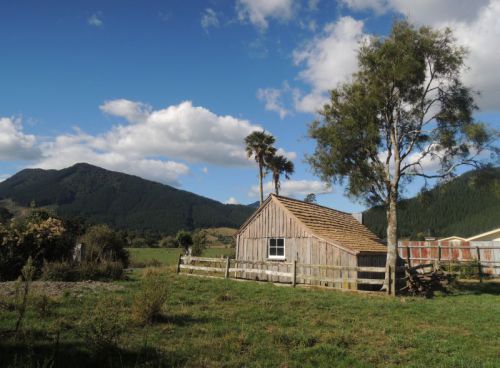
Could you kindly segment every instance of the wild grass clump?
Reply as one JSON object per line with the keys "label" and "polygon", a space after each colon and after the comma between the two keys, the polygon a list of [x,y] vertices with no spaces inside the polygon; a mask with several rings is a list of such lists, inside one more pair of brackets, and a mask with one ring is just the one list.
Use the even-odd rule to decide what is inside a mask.
{"label": "wild grass clump", "polygon": [[80,324],[85,340],[89,342],[95,351],[105,351],[108,349],[116,348],[120,342],[122,336],[128,325],[128,319],[125,306],[123,300],[119,298],[111,296],[106,296],[99,299],[92,308],[87,309],[83,316]]}
{"label": "wild grass clump", "polygon": [[140,284],[140,289],[135,296],[132,307],[132,317],[138,324],[151,324],[158,320],[162,315],[162,311],[168,295],[167,281],[160,272],[152,269],[146,269],[143,274]]}
{"label": "wild grass clump", "polygon": [[102,260],[98,262],[84,262],[80,264],[75,264],[65,261],[46,262],[43,267],[42,272],[42,280],[51,281],[65,281],[70,282],[74,281],[97,280],[105,281],[108,280],[119,280],[123,278],[124,274],[124,269],[123,264],[119,261]]}
{"label": "wild grass clump", "polygon": [[136,260],[132,259],[130,262],[129,267],[134,268],[140,268],[155,267],[159,267],[163,266],[162,262],[156,259],[149,259],[141,261]]}

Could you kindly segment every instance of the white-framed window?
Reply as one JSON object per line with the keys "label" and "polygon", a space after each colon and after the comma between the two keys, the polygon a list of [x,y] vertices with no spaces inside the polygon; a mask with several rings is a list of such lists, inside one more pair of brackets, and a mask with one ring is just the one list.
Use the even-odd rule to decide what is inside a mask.
{"label": "white-framed window", "polygon": [[268,258],[271,259],[275,259],[284,260],[285,258],[285,239],[283,238],[269,238],[268,241]]}

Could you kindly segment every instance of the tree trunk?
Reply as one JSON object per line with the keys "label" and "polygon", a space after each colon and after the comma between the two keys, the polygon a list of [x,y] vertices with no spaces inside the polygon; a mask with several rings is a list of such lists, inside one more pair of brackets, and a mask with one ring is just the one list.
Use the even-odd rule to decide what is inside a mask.
{"label": "tree trunk", "polygon": [[[391,267],[391,270],[396,270],[398,254],[397,253],[397,246],[398,242],[397,235],[397,189],[393,188],[389,196],[389,202],[386,215],[387,215],[387,253],[386,268]],[[389,287],[389,274],[386,272],[384,283],[382,289],[386,291]],[[395,296],[395,290],[391,290],[391,294]]]}
{"label": "tree trunk", "polygon": [[263,166],[262,162],[259,162],[259,177],[260,195],[260,205],[262,205],[263,201]]}
{"label": "tree trunk", "polygon": [[279,193],[279,176],[273,175],[273,179],[275,188],[275,193],[278,197]]}

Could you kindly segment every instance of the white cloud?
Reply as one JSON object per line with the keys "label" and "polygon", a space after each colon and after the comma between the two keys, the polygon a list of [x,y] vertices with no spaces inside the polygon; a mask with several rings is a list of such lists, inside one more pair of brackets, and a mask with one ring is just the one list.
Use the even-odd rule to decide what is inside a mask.
{"label": "white cloud", "polygon": [[237,14],[240,21],[250,21],[255,26],[262,31],[265,31],[268,27],[268,19],[273,18],[280,21],[288,21],[293,17],[294,11],[294,2],[291,0],[237,0],[236,7]]}
{"label": "white cloud", "polygon": [[32,166],[47,169],[61,169],[72,165],[78,162],[85,162],[99,166],[110,170],[119,171],[168,184],[177,185],[179,177],[189,173],[189,169],[185,164],[163,159],[149,158],[133,150],[126,152],[121,152],[113,149],[112,145],[107,145],[105,136],[95,136],[89,135],[77,130],[75,134],[69,134],[57,136],[53,141],[42,143],[41,148],[44,156]]}
{"label": "white cloud", "polygon": [[322,33],[294,51],[293,58],[296,65],[304,65],[304,69],[299,74],[299,78],[311,86],[311,92],[297,99],[295,106],[297,110],[307,112],[316,112],[327,99],[326,92],[349,78],[357,69],[357,52],[360,42],[367,38],[363,31],[364,22],[349,17],[342,17],[337,22],[327,24],[324,28]]}
{"label": "white cloud", "polygon": [[39,156],[40,152],[37,146],[37,141],[35,135],[25,134],[23,131],[22,123],[20,119],[5,118],[0,118],[0,161],[31,160]]}
{"label": "white cloud", "polygon": [[281,155],[287,158],[292,161],[296,159],[297,155],[295,152],[288,152],[281,148],[278,148],[276,152],[279,155]]}
{"label": "white cloud", "polygon": [[[28,135],[23,133],[20,121],[7,118],[0,118],[0,161],[30,160],[30,166],[48,169],[59,169],[70,166],[78,162],[86,162],[112,170],[120,171],[165,183],[178,185],[180,177],[189,173],[189,168],[185,162],[196,162],[231,167],[237,166],[242,167],[255,165],[255,160],[247,158],[244,146],[244,138],[252,132],[263,128],[248,121],[228,116],[217,115],[205,108],[193,106],[189,100],[157,111],[147,104],[120,99],[105,102],[100,108],[104,113],[125,119],[126,123],[116,124],[109,130],[97,135],[87,134],[78,128],[72,133],[59,135],[53,138],[45,138],[40,144],[34,135]],[[295,152],[287,152],[280,147],[277,151],[293,160],[296,156]],[[208,169],[205,165],[200,171],[208,174]]]}
{"label": "white cloud", "polygon": [[[242,166],[250,164],[244,150],[244,138],[253,131],[263,129],[259,126],[252,124],[248,121],[235,118],[231,116],[219,116],[205,108],[193,106],[189,100],[163,109],[148,112],[138,121],[135,108],[118,110],[117,116],[123,117],[131,123],[127,125],[118,125],[99,139],[101,144],[111,147],[113,151],[121,153],[134,152],[143,156],[164,156],[194,162],[201,162],[227,166]],[[119,100],[121,105],[130,106],[145,106],[136,102],[128,101],[128,104],[123,104],[123,100]],[[114,106],[113,101],[108,101],[105,105]],[[107,113],[112,113],[111,109],[106,109]],[[142,113],[145,109],[138,109]],[[130,109],[131,115],[127,113]]]}
{"label": "white cloud", "polygon": [[470,22],[453,21],[443,25],[448,26],[453,30],[458,42],[468,48],[469,54],[466,62],[470,68],[464,75],[464,82],[481,92],[481,96],[477,99],[479,106],[482,110],[500,110],[500,100],[498,97],[498,91],[500,88],[500,74],[497,69],[500,64],[500,47],[497,46],[500,39],[500,0],[490,1],[490,4],[480,9],[477,18]]}
{"label": "white cloud", "polygon": [[342,0],[345,4],[355,10],[373,10],[379,14],[390,10],[407,16],[409,20],[418,24],[424,24],[439,28],[450,27],[457,38],[458,43],[467,47],[470,53],[466,61],[470,69],[464,73],[464,82],[481,92],[481,96],[478,100],[480,108],[484,110],[500,110],[500,101],[497,97],[497,92],[500,86],[500,73],[498,73],[498,65],[500,65],[500,48],[494,46],[500,38],[500,0],[422,0],[418,1],[392,0]]}
{"label": "white cloud", "polygon": [[9,178],[12,175],[8,174],[0,174],[0,182],[2,182]]}
{"label": "white cloud", "polygon": [[203,14],[200,22],[203,29],[208,33],[209,28],[211,27],[218,28],[220,24],[219,21],[217,12],[210,8],[206,8]]}
{"label": "white cloud", "polygon": [[104,25],[101,12],[95,12],[97,13],[93,13],[87,20],[87,22],[90,26],[97,27],[101,27]]}
{"label": "white cloud", "polygon": [[[309,193],[322,194],[328,193],[332,192],[332,188],[325,183],[320,181],[314,180],[283,180],[281,182],[280,195],[292,197],[303,197]],[[271,180],[263,184],[265,196],[271,193],[274,193],[274,184]],[[254,185],[256,186],[252,186],[250,192],[247,194],[251,197],[257,197],[259,194],[259,185]]]}
{"label": "white cloud", "polygon": [[257,98],[261,101],[265,103],[265,109],[269,111],[273,111],[278,113],[281,119],[284,119],[286,116],[291,114],[291,111],[285,107],[287,103],[286,99],[290,97],[295,100],[299,95],[299,91],[296,89],[290,87],[286,80],[283,84],[282,88],[259,88],[257,92]]}
{"label": "white cloud", "polygon": [[201,170],[204,174],[208,174],[209,170],[208,171],[208,166],[207,168],[206,166],[201,169]]}
{"label": "white cloud", "polygon": [[234,198],[236,197],[231,197],[223,203],[227,204],[231,204],[236,205],[240,203]]}
{"label": "white cloud", "polygon": [[148,118],[152,111],[152,107],[146,104],[140,102],[136,102],[124,99],[113,100],[107,101],[99,107],[101,111],[109,115],[112,115],[124,118],[130,122],[137,123],[144,122]]}

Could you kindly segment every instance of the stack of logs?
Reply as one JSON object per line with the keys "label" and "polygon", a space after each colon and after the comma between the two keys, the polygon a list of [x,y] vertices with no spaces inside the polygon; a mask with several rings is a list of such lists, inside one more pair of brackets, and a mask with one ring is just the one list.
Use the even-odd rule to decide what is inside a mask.
{"label": "stack of logs", "polygon": [[[444,287],[450,283],[451,279],[451,275],[438,268],[431,264],[428,265],[421,265],[418,267],[411,267],[405,266],[406,286],[401,290],[405,290],[408,294],[417,296],[432,297],[435,290],[444,290]],[[432,267],[431,271],[425,272],[425,267]]]}

